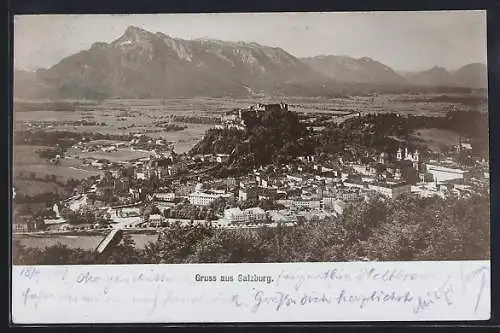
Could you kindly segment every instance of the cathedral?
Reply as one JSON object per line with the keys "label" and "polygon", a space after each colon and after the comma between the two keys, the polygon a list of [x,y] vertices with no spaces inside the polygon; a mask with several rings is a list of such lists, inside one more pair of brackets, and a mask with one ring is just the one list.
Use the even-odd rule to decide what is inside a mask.
{"label": "cathedral", "polygon": [[403,150],[399,147],[396,157],[397,161],[401,161],[403,160],[407,161],[411,161],[414,168],[418,170],[419,157],[419,153],[416,149],[413,153],[409,153],[407,148],[404,149],[404,157],[403,154]]}

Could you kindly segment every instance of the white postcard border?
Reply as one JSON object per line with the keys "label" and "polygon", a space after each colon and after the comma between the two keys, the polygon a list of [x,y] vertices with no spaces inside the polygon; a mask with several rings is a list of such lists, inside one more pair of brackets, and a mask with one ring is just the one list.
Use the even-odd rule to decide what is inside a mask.
{"label": "white postcard border", "polygon": [[[427,262],[357,262],[323,263],[235,264],[128,265],[56,266],[12,266],[12,319],[15,324],[131,323],[289,322],[404,321],[448,321],[489,320],[491,307],[489,261],[431,261]],[[233,282],[221,281],[222,276],[233,277]]]}

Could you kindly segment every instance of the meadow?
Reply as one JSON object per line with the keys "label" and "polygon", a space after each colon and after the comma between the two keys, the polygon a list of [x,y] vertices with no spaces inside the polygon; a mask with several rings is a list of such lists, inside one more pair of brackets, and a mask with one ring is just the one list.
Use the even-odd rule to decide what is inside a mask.
{"label": "meadow", "polygon": [[102,173],[96,170],[84,169],[79,166],[81,165],[75,166],[62,165],[42,164],[34,164],[30,165],[18,165],[14,167],[14,173],[22,172],[24,175],[28,175],[32,172],[36,173],[37,178],[44,178],[47,176],[56,175],[58,181],[65,181],[71,178],[78,179],[82,179],[101,174]]}
{"label": "meadow", "polygon": [[13,164],[14,168],[17,166],[36,164],[42,163],[44,161],[39,158],[36,152],[39,150],[50,148],[46,146],[26,145],[19,145],[15,144],[13,148]]}
{"label": "meadow", "polygon": [[107,152],[102,151],[86,152],[81,152],[77,154],[81,159],[85,158],[100,159],[104,159],[108,160],[112,162],[126,161],[130,161],[150,156],[151,154],[150,152],[144,151],[125,149],[118,149],[117,151]]}
{"label": "meadow", "polygon": [[61,186],[56,184],[52,182],[41,181],[39,180],[17,179],[14,183],[16,188],[16,192],[31,196],[35,196],[39,194],[47,193],[49,192],[54,193],[58,192],[63,194],[64,190]]}
{"label": "meadow", "polygon": [[[12,167],[13,179],[13,184],[16,189],[16,193],[33,196],[38,194],[50,192],[54,193],[58,191],[62,193],[61,186],[53,182],[51,178],[55,174],[57,182],[66,182],[69,178],[78,179],[87,178],[91,176],[99,175],[101,172],[99,171],[81,167],[79,161],[68,159],[62,159],[58,165],[52,164],[36,155],[38,150],[50,148],[45,146],[15,145],[13,148],[13,163]],[[36,179],[31,179],[33,173]]]}
{"label": "meadow", "polygon": [[430,150],[435,151],[440,151],[441,147],[456,145],[458,142],[458,137],[456,133],[451,131],[447,130],[432,128],[427,128],[416,130],[412,135],[411,134],[409,140],[419,144],[425,144]]}

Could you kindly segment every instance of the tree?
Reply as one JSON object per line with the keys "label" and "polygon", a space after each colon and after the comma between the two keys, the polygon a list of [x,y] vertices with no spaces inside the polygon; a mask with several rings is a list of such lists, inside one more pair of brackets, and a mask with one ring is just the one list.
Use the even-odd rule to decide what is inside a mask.
{"label": "tree", "polygon": [[159,208],[155,205],[153,205],[152,208],[151,214],[161,214],[161,212]]}
{"label": "tree", "polygon": [[56,213],[51,209],[46,208],[42,209],[41,209],[34,214],[33,216],[35,217],[39,217],[43,219],[50,218],[54,218],[56,217]]}
{"label": "tree", "polygon": [[223,197],[218,197],[210,203],[209,207],[214,213],[215,214],[219,214],[223,212],[227,205],[229,205],[235,200],[229,200]]}
{"label": "tree", "polygon": [[476,163],[475,162],[471,157],[467,151],[460,151],[460,152],[455,158],[457,163],[458,163],[461,165],[468,167],[472,166]]}

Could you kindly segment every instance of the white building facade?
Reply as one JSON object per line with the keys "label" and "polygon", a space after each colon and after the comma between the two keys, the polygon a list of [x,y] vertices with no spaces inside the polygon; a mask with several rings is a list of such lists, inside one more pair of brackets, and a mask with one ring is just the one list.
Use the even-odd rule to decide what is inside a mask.
{"label": "white building facade", "polygon": [[383,195],[392,199],[395,199],[402,195],[406,193],[410,193],[411,191],[411,185],[409,184],[399,184],[395,185],[389,184],[378,184],[374,183],[376,184],[368,184],[368,189],[375,191]]}
{"label": "white building facade", "polygon": [[224,211],[224,218],[233,223],[261,223],[266,221],[267,215],[263,209],[258,207],[250,208],[242,210],[238,207],[234,208],[229,208]]}
{"label": "white building facade", "polygon": [[426,168],[428,173],[432,174],[435,182],[439,182],[457,179],[464,179],[465,176],[467,176],[467,171],[460,169],[446,167],[438,165],[426,164]]}
{"label": "white building facade", "polygon": [[193,205],[203,206],[207,206],[208,205],[216,199],[220,197],[226,198],[230,198],[233,194],[225,193],[216,193],[196,192],[192,192],[194,193],[189,194],[188,198],[189,202]]}

